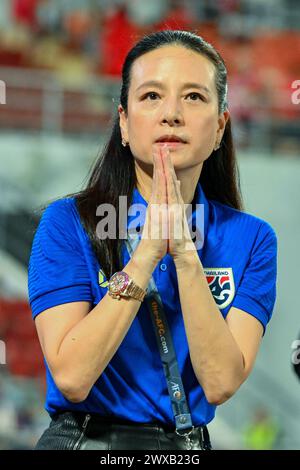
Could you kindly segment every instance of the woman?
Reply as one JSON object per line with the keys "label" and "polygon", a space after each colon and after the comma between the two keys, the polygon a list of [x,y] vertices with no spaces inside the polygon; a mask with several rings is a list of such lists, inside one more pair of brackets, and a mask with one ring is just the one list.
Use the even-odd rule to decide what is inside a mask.
{"label": "woman", "polygon": [[[126,57],[123,68],[120,103],[110,138],[101,158],[97,161],[86,189],[76,194],[51,203],[44,213],[34,239],[29,268],[29,294],[32,311],[46,363],[48,384],[46,408],[53,420],[36,445],[38,449],[211,449],[206,426],[214,417],[216,407],[230,398],[247,378],[252,368],[266,326],[271,316],[275,300],[276,256],[276,236],[271,226],[263,220],[243,212],[226,98],[227,94],[226,69],[222,59],[212,46],[194,33],[167,30],[154,33],[140,40]],[[119,219],[125,212],[118,196],[127,196],[128,204],[147,211],[137,224],[130,209],[124,227]],[[117,230],[105,233],[104,226],[111,223],[111,214],[117,222]],[[131,237],[127,240],[119,233],[125,227]],[[114,208],[104,223],[99,216]],[[195,241],[190,232],[196,227]],[[138,239],[130,234],[139,231]]]}

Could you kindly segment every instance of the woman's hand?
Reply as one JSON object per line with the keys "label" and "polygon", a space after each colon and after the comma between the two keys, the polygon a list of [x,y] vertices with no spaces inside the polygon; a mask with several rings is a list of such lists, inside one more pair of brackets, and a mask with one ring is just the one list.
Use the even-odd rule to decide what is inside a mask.
{"label": "woman's hand", "polygon": [[145,222],[139,246],[143,251],[145,257],[157,263],[160,259],[164,257],[167,252],[168,246],[168,227],[167,204],[167,189],[163,165],[160,153],[160,149],[154,148],[153,153],[153,168],[152,191],[146,213]]}
{"label": "woman's hand", "polygon": [[153,150],[153,172],[152,191],[146,213],[146,218],[140,244],[146,256],[157,262],[168,253],[172,256],[175,262],[180,261],[182,257],[188,255],[191,251],[195,251],[195,247],[192,241],[186,217],[184,202],[180,190],[180,182],[177,180],[176,175],[167,146],[163,146]]}
{"label": "woman's hand", "polygon": [[164,169],[167,193],[168,211],[168,253],[172,256],[175,263],[182,259],[192,252],[196,250],[190,234],[183,200],[180,189],[180,183],[177,179],[174,167],[171,158],[169,149],[166,147],[162,147],[162,160]]}

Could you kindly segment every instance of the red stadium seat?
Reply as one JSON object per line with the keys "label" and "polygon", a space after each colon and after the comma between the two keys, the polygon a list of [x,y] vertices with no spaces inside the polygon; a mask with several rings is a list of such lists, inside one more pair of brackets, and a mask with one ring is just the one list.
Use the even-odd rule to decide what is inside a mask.
{"label": "red stadium seat", "polygon": [[29,304],[24,300],[14,300],[0,299],[0,326],[1,338],[6,342],[6,357],[8,370],[14,375],[32,377],[42,377],[45,371],[43,357],[37,334],[34,323],[32,319]]}

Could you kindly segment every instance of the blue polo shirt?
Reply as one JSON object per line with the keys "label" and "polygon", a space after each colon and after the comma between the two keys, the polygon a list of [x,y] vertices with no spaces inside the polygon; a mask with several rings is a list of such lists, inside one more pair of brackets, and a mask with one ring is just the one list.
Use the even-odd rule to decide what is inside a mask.
{"label": "blue polo shirt", "polygon": [[[199,182],[196,188],[195,201],[203,210],[202,225],[204,237],[197,250],[206,274],[206,278],[217,305],[224,318],[233,306],[243,310],[257,319],[265,328],[272,314],[276,292],[276,265],[277,243],[273,228],[260,218],[237,210],[215,201],[207,199]],[[75,410],[116,416],[130,421],[149,423],[154,421],[173,426],[174,419],[166,381],[153,327],[145,302],[143,302],[125,337],[112,359],[94,385],[85,401],[78,403],[69,402],[57,388],[46,362],[47,392],[45,408],[50,415],[62,410]],[[89,301],[93,307],[98,304],[107,292],[107,281],[93,252],[88,236],[81,223],[74,198],[65,198],[51,203],[44,212],[34,237],[29,265],[28,278],[29,297],[33,318],[50,307],[70,302]],[[214,417],[215,407],[207,402],[205,395],[195,376],[191,362],[180,303],[176,271],[172,257],[168,254],[158,263],[153,275],[162,299],[173,340],[183,384],[194,425],[208,424]],[[147,207],[147,203],[135,187],[132,202]],[[129,262],[129,254],[123,245],[123,267]],[[128,215],[127,228],[134,221],[134,215]],[[195,208],[191,215],[193,223],[197,223]]]}

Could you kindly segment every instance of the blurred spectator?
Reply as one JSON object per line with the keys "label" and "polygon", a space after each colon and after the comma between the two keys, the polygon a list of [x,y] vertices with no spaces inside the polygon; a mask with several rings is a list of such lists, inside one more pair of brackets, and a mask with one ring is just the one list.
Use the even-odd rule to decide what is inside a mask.
{"label": "blurred spectator", "polygon": [[131,21],[137,25],[142,27],[151,25],[156,23],[160,21],[168,12],[170,8],[170,0],[152,0],[151,2],[148,0],[127,0],[127,11],[128,17]]}
{"label": "blurred spectator", "polygon": [[92,22],[92,18],[88,10],[74,10],[65,15],[63,21],[64,25],[64,29],[67,34],[68,40],[68,46],[77,50],[83,49],[84,44],[87,39],[88,35],[90,34],[90,30]]}
{"label": "blurred spectator", "polygon": [[62,32],[62,2],[59,0],[40,0],[37,9],[37,13],[36,13],[39,26],[39,32],[46,34],[58,34]]}
{"label": "blurred spectator", "polygon": [[104,17],[99,39],[100,43],[100,51],[102,58],[101,73],[106,76],[120,76],[124,59],[127,53],[136,41],[139,33],[139,27],[130,20],[127,13],[127,9],[124,5],[112,11],[109,11]]}
{"label": "blurred spectator", "polygon": [[246,20],[247,28],[254,31],[258,28],[262,28],[264,30],[268,28],[270,29],[275,28],[282,28],[284,24],[285,18],[284,14],[285,10],[284,6],[285,0],[241,0],[241,12]]}
{"label": "blurred spectator", "polygon": [[18,22],[29,27],[30,29],[35,30],[37,27],[37,7],[40,0],[12,0],[13,18]]}
{"label": "blurred spectator", "polygon": [[1,34],[4,30],[8,30],[12,26],[11,9],[10,0],[3,0],[1,1],[0,14],[0,41],[1,39]]}
{"label": "blurred spectator", "polygon": [[220,3],[219,1],[215,2],[211,2],[210,0],[205,0],[201,2],[194,2],[198,4],[198,8],[201,9],[202,16],[202,20],[205,22],[214,22],[218,21],[220,13]]}
{"label": "blurred spectator", "polygon": [[251,134],[259,105],[257,97],[257,93],[259,89],[259,83],[255,66],[253,59],[252,52],[251,42],[246,42],[238,48],[235,48],[235,52],[232,58],[233,62],[234,73],[230,76],[229,81],[228,99],[230,112],[235,121],[236,125],[235,137],[236,141],[240,148],[248,147],[251,141]]}
{"label": "blurred spectator", "polygon": [[168,29],[187,30],[192,29],[192,17],[189,9],[185,5],[185,3],[179,0],[169,0],[169,7],[165,15],[161,19],[161,20],[153,25],[152,29],[156,31],[168,28]]}
{"label": "blurred spectator", "polygon": [[254,413],[253,421],[249,423],[249,424],[244,431],[244,439],[246,447],[251,450],[270,450],[275,448],[278,440],[280,430],[278,425],[275,419],[264,409],[258,408]]}
{"label": "blurred spectator", "polygon": [[43,409],[43,396],[44,392],[38,383],[33,380],[23,378],[18,379],[10,375],[7,370],[1,371],[0,382],[0,450],[21,449],[32,449],[42,431],[46,426],[49,419],[46,413]]}

